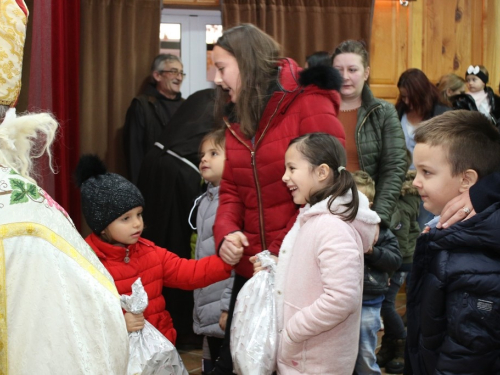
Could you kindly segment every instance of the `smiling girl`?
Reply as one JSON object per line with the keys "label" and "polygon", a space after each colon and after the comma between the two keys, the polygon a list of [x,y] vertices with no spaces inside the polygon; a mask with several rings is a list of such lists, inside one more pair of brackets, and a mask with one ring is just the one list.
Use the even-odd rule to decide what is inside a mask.
{"label": "smiling girl", "polygon": [[[346,159],[345,151],[337,139],[325,133],[311,133],[292,140],[285,155],[285,172],[282,179],[287,188],[292,192],[293,202],[303,206],[292,228],[283,240],[275,281],[275,292],[278,329],[280,333],[278,352],[278,374],[323,374],[352,375],[358,351],[363,282],[363,252],[373,245],[377,225],[380,220],[377,214],[370,209],[367,197],[358,193],[353,176],[345,169]],[[254,264],[255,271],[260,271],[260,262]]]}

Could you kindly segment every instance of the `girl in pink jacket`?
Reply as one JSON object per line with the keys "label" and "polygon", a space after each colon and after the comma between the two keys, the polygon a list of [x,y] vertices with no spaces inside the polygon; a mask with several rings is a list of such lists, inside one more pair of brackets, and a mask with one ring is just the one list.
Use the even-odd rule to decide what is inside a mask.
{"label": "girl in pink jacket", "polygon": [[363,279],[363,253],[373,244],[379,218],[369,207],[368,199],[357,191],[352,175],[345,169],[346,161],[345,150],[336,138],[324,133],[310,133],[291,141],[285,155],[285,173],[282,179],[291,193],[294,203],[303,206],[294,225],[284,239],[281,247],[275,284],[277,303],[277,318],[280,335],[278,350],[277,365],[279,374],[341,374],[352,375],[358,351]]}

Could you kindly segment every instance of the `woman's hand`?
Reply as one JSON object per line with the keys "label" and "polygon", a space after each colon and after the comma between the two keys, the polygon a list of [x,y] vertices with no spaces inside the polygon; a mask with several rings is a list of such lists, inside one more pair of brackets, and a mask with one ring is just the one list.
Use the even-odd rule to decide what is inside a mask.
{"label": "woman's hand", "polygon": [[[252,264],[253,262],[254,271],[253,275],[254,275],[261,271],[265,269],[265,267],[262,267],[261,262],[259,261],[257,256],[253,256],[249,258],[249,260]],[[273,255],[271,255],[271,256],[277,265],[279,258]]]}
{"label": "woman's hand", "polygon": [[135,314],[128,312],[126,312],[124,316],[125,316],[126,325],[128,333],[129,332],[133,332],[138,331],[144,328],[145,320],[143,314]]}
{"label": "woman's hand", "polygon": [[460,221],[462,221],[470,218],[476,214],[471,202],[470,198],[469,191],[467,190],[447,203],[442,211],[439,223],[437,224],[437,228],[441,228],[445,229]]}
{"label": "woman's hand", "polygon": [[231,233],[225,236],[224,240],[219,250],[219,254],[223,261],[228,264],[233,266],[238,263],[243,255],[244,247],[250,245],[245,235],[240,231],[236,231],[238,232]]}

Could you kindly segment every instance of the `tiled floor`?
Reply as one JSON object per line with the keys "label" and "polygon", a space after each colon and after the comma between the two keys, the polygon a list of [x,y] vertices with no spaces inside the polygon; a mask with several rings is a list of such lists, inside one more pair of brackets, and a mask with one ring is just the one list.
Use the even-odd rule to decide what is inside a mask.
{"label": "tiled floor", "polygon": [[[201,371],[202,353],[201,349],[197,350],[187,351],[178,350],[189,373],[196,375],[201,375]],[[396,307],[401,316],[404,314],[406,309],[405,305],[406,301],[405,294],[399,293],[397,297]],[[380,344],[380,339],[383,333],[379,332],[379,346]],[[382,374],[388,374],[382,370]]]}

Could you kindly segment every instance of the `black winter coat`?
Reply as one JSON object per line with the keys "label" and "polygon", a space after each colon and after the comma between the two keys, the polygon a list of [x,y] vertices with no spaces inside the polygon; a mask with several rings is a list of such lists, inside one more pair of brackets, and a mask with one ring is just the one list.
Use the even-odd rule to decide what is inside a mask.
{"label": "black winter coat", "polygon": [[[154,147],[147,153],[142,164],[137,185],[145,199],[145,207],[143,215],[145,226],[143,237],[152,241],[158,246],[165,248],[183,258],[191,258],[191,247],[190,240],[192,232],[188,222],[189,213],[194,201],[201,194],[201,174],[195,169],[166,151],[170,150],[197,166],[199,162],[199,147],[201,140],[214,126],[213,112],[214,104],[214,89],[206,89],[194,93],[186,99],[172,117],[168,125],[158,137],[156,141],[160,143],[164,148]],[[179,338],[192,333],[193,292],[169,288],[164,291],[165,300]]]}
{"label": "black winter coat", "polygon": [[373,248],[373,253],[364,255],[364,273],[363,296],[363,300],[369,300],[374,299],[383,294],[388,290],[389,285],[388,281],[391,274],[397,270],[402,265],[402,257],[400,252],[397,238],[389,229],[381,228],[377,242]]}
{"label": "black winter coat", "polygon": [[154,147],[154,144],[169,125],[170,120],[174,114],[184,101],[179,92],[174,100],[167,98],[158,91],[153,83],[146,86],[143,94],[134,98],[131,103],[127,111],[123,132],[124,149],[129,177],[134,184],[137,184],[140,168],[145,155]]}
{"label": "black winter coat", "polygon": [[500,374],[500,230],[500,202],[466,221],[456,224],[446,230],[433,229],[418,239],[407,297],[407,311],[408,317],[405,374],[478,375]]}
{"label": "black winter coat", "polygon": [[476,184],[471,187],[469,191],[470,197],[474,210],[478,213],[483,211],[491,205],[497,202],[500,202],[500,172],[494,172],[480,179]]}
{"label": "black winter coat", "polygon": [[[487,94],[487,99],[490,106],[490,111],[491,121],[498,127],[500,127],[500,97],[494,93],[490,87],[486,86],[485,90]],[[450,100],[454,109],[462,109],[474,111],[478,111],[475,100],[468,94],[464,93],[451,97]]]}

